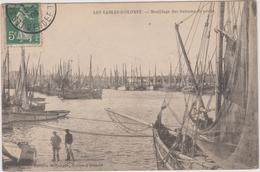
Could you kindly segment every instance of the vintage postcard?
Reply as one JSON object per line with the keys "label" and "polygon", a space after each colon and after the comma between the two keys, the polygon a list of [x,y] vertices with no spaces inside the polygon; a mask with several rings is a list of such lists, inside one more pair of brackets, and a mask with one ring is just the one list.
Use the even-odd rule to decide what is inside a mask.
{"label": "vintage postcard", "polygon": [[235,1],[207,1],[135,2],[30,3],[6,3],[1,5],[1,80],[2,120],[2,171],[95,171],[164,170],[204,170],[259,169],[258,75],[257,56],[257,2],[253,0]]}

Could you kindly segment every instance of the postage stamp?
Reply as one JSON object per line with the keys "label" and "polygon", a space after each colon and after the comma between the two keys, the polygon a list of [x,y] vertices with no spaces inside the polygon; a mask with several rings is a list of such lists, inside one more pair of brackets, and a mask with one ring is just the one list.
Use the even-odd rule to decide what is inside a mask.
{"label": "postage stamp", "polygon": [[51,25],[55,18],[56,14],[56,5],[54,4],[43,4],[31,3],[29,4],[10,4],[6,5],[6,39],[7,44],[40,44],[40,32],[44,31],[45,30]]}
{"label": "postage stamp", "polygon": [[39,20],[39,12],[38,14],[39,8],[39,4],[34,4],[26,5],[20,4],[22,5],[14,4],[9,4],[11,5],[6,5],[6,15],[7,13],[6,22],[6,40],[7,44],[39,44],[40,42],[40,35],[39,33],[35,34],[31,34],[23,32],[22,30],[31,30],[32,28],[33,27],[29,24],[32,23],[38,24]]}

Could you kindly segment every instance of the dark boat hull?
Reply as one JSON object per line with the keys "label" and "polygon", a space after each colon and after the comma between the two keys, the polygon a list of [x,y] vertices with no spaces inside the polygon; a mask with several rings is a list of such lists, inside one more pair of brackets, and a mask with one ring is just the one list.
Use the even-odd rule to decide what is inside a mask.
{"label": "dark boat hull", "polygon": [[216,169],[218,168],[216,164],[212,161],[208,159],[204,156],[197,156],[194,158],[187,156],[176,150],[172,150],[170,154],[168,154],[169,150],[169,149],[164,143],[161,139],[156,128],[153,128],[153,133],[154,145],[157,163],[157,166],[158,170],[195,170],[193,169],[199,170],[203,170]]}
{"label": "dark boat hull", "polygon": [[163,160],[169,150],[166,146],[162,141],[159,136],[157,131],[154,127],[153,129],[153,133],[154,145],[156,157],[157,167],[158,170],[181,170],[178,168],[176,168],[176,161],[174,157],[170,156],[168,162],[164,163]]}
{"label": "dark boat hull", "polygon": [[4,143],[2,149],[3,147],[3,160],[4,164],[15,165],[32,165],[36,160],[36,151],[35,147],[32,146],[27,143],[23,142],[19,142],[18,144],[10,143]]}
{"label": "dark boat hull", "polygon": [[16,112],[9,111],[7,112],[3,112],[3,124],[11,123],[16,122],[23,122],[40,121],[53,120],[66,117],[70,112],[71,111],[60,110],[57,110],[53,111],[40,111]]}
{"label": "dark boat hull", "polygon": [[89,90],[84,90],[72,91],[68,91],[61,95],[60,96],[64,99],[102,99],[102,89],[87,89]]}

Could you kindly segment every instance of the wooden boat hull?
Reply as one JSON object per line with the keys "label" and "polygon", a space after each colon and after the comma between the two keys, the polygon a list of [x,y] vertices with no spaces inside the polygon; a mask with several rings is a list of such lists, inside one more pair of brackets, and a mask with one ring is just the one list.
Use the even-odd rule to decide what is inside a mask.
{"label": "wooden boat hull", "polygon": [[64,94],[60,95],[63,99],[102,99],[102,89],[94,89],[92,90],[83,90],[75,91],[65,92]]}
{"label": "wooden boat hull", "polygon": [[30,104],[32,105],[30,107],[32,111],[44,111],[45,109],[45,103],[38,103],[34,104]]}
{"label": "wooden boat hull", "polygon": [[34,97],[33,99],[32,97],[32,101],[45,101],[45,98],[38,97]]}
{"label": "wooden boat hull", "polygon": [[181,170],[181,169],[177,167],[177,162],[176,158],[171,155],[170,156],[167,162],[163,162],[163,160],[169,150],[166,146],[162,141],[159,136],[157,131],[154,127],[153,129],[153,136],[155,152],[157,165],[157,169],[160,170]]}
{"label": "wooden boat hull", "polygon": [[3,115],[3,124],[13,122],[25,122],[36,121],[40,121],[53,120],[66,117],[70,112],[71,111],[60,110],[57,110],[53,111],[38,111],[20,112],[14,112],[8,111],[10,112],[4,112]]}
{"label": "wooden boat hull", "polygon": [[3,155],[4,157],[9,159],[4,159],[4,163],[9,161],[9,163],[11,163],[15,165],[28,165],[33,164],[36,160],[36,149],[32,146],[27,143],[23,142],[21,142],[17,144],[11,143],[3,143]]}
{"label": "wooden boat hull", "polygon": [[[35,85],[35,87],[30,90],[32,90],[36,92],[38,92],[42,94],[44,94],[50,96],[58,96],[59,95],[59,91],[58,90],[50,89],[49,89],[45,87],[36,87]],[[39,100],[42,101],[44,100]],[[43,99],[42,97],[41,99]]]}
{"label": "wooden boat hull", "polygon": [[146,86],[130,85],[132,86],[128,86],[127,90],[132,91],[146,91],[147,90]]}
{"label": "wooden boat hull", "polygon": [[192,170],[190,169],[202,170],[217,169],[218,167],[212,160],[208,160],[205,156],[197,156],[196,158],[192,158],[183,154],[179,151],[173,150],[171,154],[168,154],[169,150],[169,149],[163,142],[160,137],[156,128],[153,128],[153,133],[154,145],[157,163],[157,166],[158,170]]}
{"label": "wooden boat hull", "polygon": [[9,122],[5,122],[7,123],[2,123],[2,129],[5,130],[12,130],[13,128],[13,124]]}
{"label": "wooden boat hull", "polygon": [[[210,86],[206,87],[203,88],[201,93],[204,95],[211,95],[215,94],[215,87],[213,86],[210,87]],[[181,90],[183,93],[190,94],[196,94],[196,92],[195,88],[191,87],[185,87]]]}

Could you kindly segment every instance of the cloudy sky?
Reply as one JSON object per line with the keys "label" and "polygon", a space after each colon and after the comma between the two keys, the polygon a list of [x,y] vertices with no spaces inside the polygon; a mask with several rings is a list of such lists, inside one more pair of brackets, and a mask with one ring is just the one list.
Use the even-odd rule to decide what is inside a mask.
{"label": "cloudy sky", "polygon": [[[117,64],[120,70],[123,63],[126,63],[129,71],[131,65],[137,66],[142,65],[143,74],[148,74],[149,65],[152,73],[156,63],[158,73],[169,74],[169,66],[171,62],[175,68],[178,61],[178,55],[174,23],[187,19],[179,28],[184,41],[188,34],[195,15],[189,17],[193,11],[198,9],[200,3],[196,2],[177,2],[168,3],[93,3],[63,4],[57,4],[57,14],[55,20],[49,28],[41,33],[42,42],[41,46],[31,47],[25,47],[26,54],[30,56],[30,65],[36,64],[40,53],[41,53],[41,62],[45,67],[46,70],[51,70],[53,66],[61,60],[65,60],[72,59],[75,71],[79,63],[82,71],[87,74],[89,63],[89,59],[92,54],[93,62],[95,72],[99,68],[100,73],[105,66],[108,70]],[[201,36],[207,13],[201,15],[197,33],[194,38],[193,45],[190,51],[189,56],[192,64],[195,64],[196,55],[198,51]],[[21,58],[21,47],[10,47],[11,69],[17,69]],[[103,10],[142,10],[141,14],[103,14]],[[213,26],[216,26],[218,5],[216,3]],[[204,2],[203,5],[205,10],[209,9],[210,3]],[[94,14],[94,11],[100,10],[102,14]],[[215,48],[215,41],[213,44],[211,49]],[[151,10],[158,12],[151,14]],[[214,38],[215,34],[213,29],[212,35]]]}

